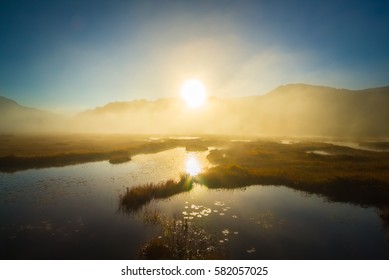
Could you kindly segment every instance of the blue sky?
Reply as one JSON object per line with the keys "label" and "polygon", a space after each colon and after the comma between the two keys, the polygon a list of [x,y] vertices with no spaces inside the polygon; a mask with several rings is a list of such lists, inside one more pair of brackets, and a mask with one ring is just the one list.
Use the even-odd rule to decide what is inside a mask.
{"label": "blue sky", "polygon": [[208,0],[188,1],[33,1],[2,1],[0,11],[0,94],[13,99],[25,105],[63,111],[90,108],[103,105],[108,102],[138,99],[154,99],[178,96],[179,88],[185,79],[195,78],[203,80],[207,87],[209,94],[221,97],[244,96],[264,93],[280,85],[290,83],[308,83],[355,89],[389,85],[389,1],[228,1],[212,1]]}

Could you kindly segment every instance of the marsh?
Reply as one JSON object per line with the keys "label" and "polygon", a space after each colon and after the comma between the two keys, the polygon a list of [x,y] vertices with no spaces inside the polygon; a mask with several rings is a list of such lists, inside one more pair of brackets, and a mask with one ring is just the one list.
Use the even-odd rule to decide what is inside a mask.
{"label": "marsh", "polygon": [[[54,137],[44,142],[33,138],[26,141],[15,136],[2,137],[2,149],[12,153],[18,160],[12,169],[2,169],[0,175],[1,259],[91,259],[182,258],[205,259],[209,258],[252,259],[389,259],[389,251],[387,210],[389,206],[389,152],[368,151],[305,139],[291,141],[286,145],[282,139],[245,139],[237,142],[235,137],[201,136],[197,137],[165,136],[152,137],[148,136],[85,136],[65,138],[67,154],[89,153],[111,155],[119,148],[128,158],[113,164],[110,156],[90,160],[50,165],[50,159],[58,155],[58,138]],[[44,158],[45,165],[23,164],[24,159],[36,156]],[[3,153],[2,161],[6,162],[8,156]],[[326,153],[310,153],[310,151],[322,151]],[[45,146],[47,153],[40,155]]]}

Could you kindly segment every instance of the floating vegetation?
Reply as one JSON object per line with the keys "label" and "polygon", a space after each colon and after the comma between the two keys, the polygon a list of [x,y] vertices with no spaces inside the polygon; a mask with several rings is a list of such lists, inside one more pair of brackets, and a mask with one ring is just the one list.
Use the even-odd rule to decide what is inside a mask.
{"label": "floating vegetation", "polygon": [[161,199],[168,198],[174,195],[191,190],[193,182],[190,176],[186,174],[181,174],[179,181],[169,180],[168,181],[156,184],[151,183],[144,185],[137,186],[132,188],[127,188],[124,194],[119,196],[119,208],[122,212],[127,213],[132,213],[137,211],[154,199]]}
{"label": "floating vegetation", "polygon": [[204,209],[200,211],[201,214],[205,216],[208,216],[212,211],[210,208],[206,207],[204,207]]}
{"label": "floating vegetation", "polygon": [[217,206],[224,206],[225,205],[224,202],[215,201],[214,205]]}
{"label": "floating vegetation", "polygon": [[246,252],[250,254],[256,252],[256,250],[253,246],[251,249],[246,250]]}
{"label": "floating vegetation", "polygon": [[[182,214],[184,219],[188,219],[190,218],[192,219],[196,217],[196,218],[200,218],[208,216],[212,211],[210,208],[200,205],[195,205],[193,204],[189,207],[192,209],[197,211],[186,212],[188,211],[183,211]],[[185,208],[188,208],[186,205]]]}

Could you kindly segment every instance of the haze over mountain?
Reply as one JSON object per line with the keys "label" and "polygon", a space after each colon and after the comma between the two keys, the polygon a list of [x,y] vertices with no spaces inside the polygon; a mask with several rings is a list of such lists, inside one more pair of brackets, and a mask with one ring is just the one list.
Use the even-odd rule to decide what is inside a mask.
{"label": "haze over mountain", "polygon": [[337,89],[329,87],[300,84],[291,84],[276,88],[265,95],[225,99],[210,97],[204,107],[193,109],[187,108],[183,101],[179,99],[161,99],[154,101],[138,100],[127,102],[114,102],[101,107],[86,111],[64,121],[56,115],[30,108],[23,107],[12,101],[4,98],[0,99],[1,116],[0,125],[1,133],[32,132],[40,131],[69,132],[156,134],[243,134],[265,136],[314,136],[345,137],[389,137],[389,87],[374,88],[362,90]]}
{"label": "haze over mountain", "polygon": [[0,133],[30,133],[53,132],[59,132],[65,120],[63,116],[49,112],[33,108],[27,107],[22,106],[13,100],[0,96]]}

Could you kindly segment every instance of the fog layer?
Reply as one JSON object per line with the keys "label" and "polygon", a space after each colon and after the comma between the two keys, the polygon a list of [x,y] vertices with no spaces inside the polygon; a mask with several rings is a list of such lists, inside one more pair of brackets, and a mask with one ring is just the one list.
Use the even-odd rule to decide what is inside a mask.
{"label": "fog layer", "polygon": [[389,137],[389,87],[378,88],[356,91],[298,84],[279,87],[265,95],[239,98],[222,99],[210,97],[202,108],[189,109],[181,99],[162,99],[155,101],[138,100],[129,102],[114,102],[98,108],[80,113],[70,118],[61,117],[57,115],[21,106],[4,98],[0,100],[1,111],[0,128],[1,133],[35,132],[96,133],[166,134],[235,134],[265,136],[301,136],[356,137]]}

